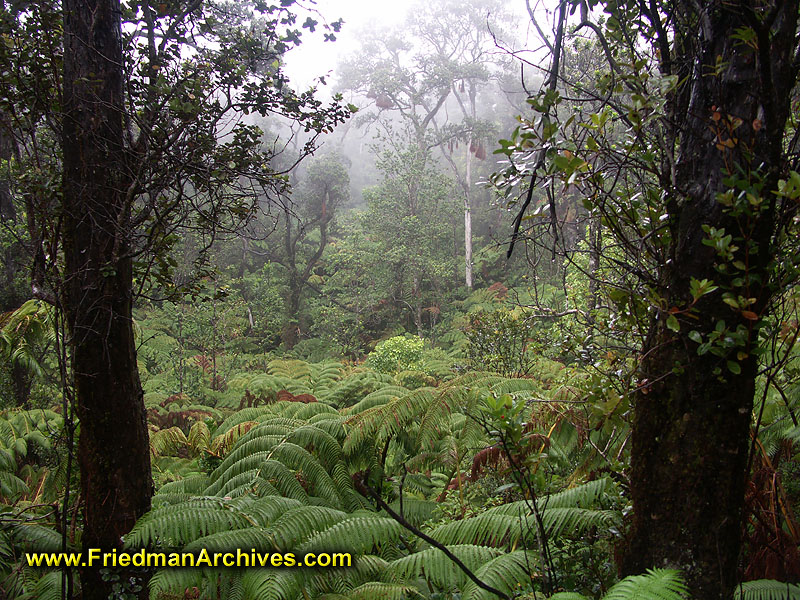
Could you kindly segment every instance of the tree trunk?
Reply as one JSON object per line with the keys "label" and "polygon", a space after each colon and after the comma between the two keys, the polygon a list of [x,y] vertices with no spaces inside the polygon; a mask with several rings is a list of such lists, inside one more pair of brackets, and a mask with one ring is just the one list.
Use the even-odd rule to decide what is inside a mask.
{"label": "tree trunk", "polygon": [[[149,509],[152,492],[148,436],[142,391],[137,368],[132,319],[132,272],[125,158],[123,143],[123,65],[120,24],[121,12],[119,0],[64,0],[63,189],[64,306],[71,335],[72,365],[80,429],[78,451],[81,479],[81,496],[85,499],[83,547],[109,551],[122,546],[122,536],[129,532],[138,517]],[[112,592],[112,583],[102,578],[99,567],[81,569],[82,598],[106,599]],[[120,581],[126,586],[132,574],[119,571]]]}
{"label": "tree trunk", "polygon": [[464,214],[465,236],[465,284],[467,288],[471,290],[473,286],[472,239],[471,189],[471,161],[470,142],[465,145],[465,157],[466,165],[464,195]]}
{"label": "tree trunk", "polygon": [[289,296],[287,310],[287,321],[284,327],[282,338],[284,344],[287,350],[291,350],[299,341],[300,331],[299,320],[300,304],[302,292],[302,284],[297,273],[293,270],[289,275]]}
{"label": "tree trunk", "polygon": [[417,330],[418,337],[423,338],[422,300],[421,295],[421,278],[418,272],[413,275],[412,297],[414,301],[413,314],[414,324]]}
{"label": "tree trunk", "polygon": [[[698,65],[687,85],[692,89],[686,113],[671,120],[680,130],[680,147],[675,169],[675,191],[668,205],[670,232],[670,258],[660,274],[665,309],[654,319],[642,353],[640,383],[634,406],[630,477],[634,516],[623,553],[622,570],[627,575],[653,567],[680,568],[688,580],[693,598],[730,599],[736,583],[753,398],[758,363],[753,351],[758,342],[758,321],[776,287],[771,285],[769,266],[779,203],[774,194],[782,168],[781,144],[797,68],[791,64],[799,5],[797,0],[778,4],[771,31],[758,31],[757,51],[732,38],[734,33],[760,24],[762,17],[753,4],[706,3],[703,15],[693,14],[695,3],[677,3],[675,9],[686,22],[694,19],[701,24],[685,64]],[[744,197],[745,188],[764,200],[759,207],[727,207],[717,200],[730,187],[731,174],[743,181],[734,191],[736,197]],[[708,226],[731,233],[736,247],[728,257],[709,244]],[[691,281],[712,280],[719,288],[694,301],[689,292]],[[750,305],[733,309],[722,300],[725,292],[755,299]],[[699,354],[698,333],[712,351]],[[714,343],[713,331],[726,332]]]}

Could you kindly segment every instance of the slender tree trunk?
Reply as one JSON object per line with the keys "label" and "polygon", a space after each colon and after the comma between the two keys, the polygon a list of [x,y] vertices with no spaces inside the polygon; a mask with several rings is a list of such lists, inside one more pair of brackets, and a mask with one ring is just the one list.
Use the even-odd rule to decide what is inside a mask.
{"label": "slender tree trunk", "polygon": [[[121,12],[119,0],[64,0],[63,235],[64,261],[64,303],[71,336],[73,371],[80,428],[78,450],[84,511],[83,548],[110,550],[122,547],[122,536],[129,532],[138,517],[149,509],[152,490],[147,425],[137,365],[132,322],[132,266],[128,225],[130,207],[126,199],[125,167],[123,141],[123,73],[120,22]],[[112,592],[112,582],[104,580],[98,567],[80,569],[83,599],[107,599]],[[131,575],[120,570],[123,586]]]}
{"label": "slender tree trunk", "polygon": [[464,193],[464,214],[465,236],[465,284],[467,288],[471,290],[473,286],[472,239],[471,186],[471,162],[472,156],[470,150],[470,142],[465,145],[465,157],[466,165]]}
{"label": "slender tree trunk", "polygon": [[[777,10],[771,31],[761,26],[762,13],[755,3],[677,3],[674,7],[681,19],[697,19],[696,56],[681,57],[698,66],[689,84],[691,100],[686,113],[673,120],[681,127],[680,147],[675,172],[675,193],[668,205],[671,234],[670,259],[661,274],[666,306],[672,308],[681,330],[667,327],[667,310],[654,319],[642,354],[640,387],[635,400],[630,478],[634,515],[622,562],[625,575],[653,567],[677,567],[687,576],[694,599],[731,599],[736,582],[757,359],[753,352],[758,342],[758,319],[777,287],[771,286],[769,264],[780,201],[773,194],[782,170],[781,144],[798,67],[792,65],[798,14],[798,0],[764,6],[764,15]],[[730,186],[731,175],[741,179],[763,202],[760,208],[735,211],[717,200]],[[737,247],[727,259],[708,244],[708,226],[731,233]],[[711,280],[720,287],[693,304],[689,291],[692,280]],[[755,299],[751,305],[734,309],[723,301],[725,291]],[[733,38],[734,34],[756,26],[756,51]],[[697,333],[707,343],[715,330],[726,334],[710,346],[720,352],[698,353]],[[742,341],[725,347],[728,339]],[[702,15],[693,13],[701,5]],[[737,196],[745,190],[733,189]]]}
{"label": "slender tree trunk", "polygon": [[591,325],[594,321],[592,311],[597,308],[599,301],[598,287],[600,259],[602,251],[601,224],[598,215],[590,215],[589,220],[588,234],[589,240],[589,272],[588,301],[587,310],[589,314],[588,320]]}
{"label": "slender tree trunk", "polygon": [[300,330],[299,323],[300,304],[302,292],[302,284],[296,271],[291,271],[289,275],[289,296],[287,310],[287,322],[285,326],[282,338],[287,349],[291,349],[298,343]]}
{"label": "slender tree trunk", "polygon": [[423,336],[422,304],[421,291],[421,279],[419,274],[415,273],[413,277],[412,296],[414,300],[413,313],[414,324],[417,330],[417,334],[421,339]]}

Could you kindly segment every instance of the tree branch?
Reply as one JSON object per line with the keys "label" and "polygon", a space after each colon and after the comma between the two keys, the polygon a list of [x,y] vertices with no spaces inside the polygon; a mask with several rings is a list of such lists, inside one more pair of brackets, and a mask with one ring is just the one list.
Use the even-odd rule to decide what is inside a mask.
{"label": "tree branch", "polygon": [[510,596],[482,581],[457,557],[445,546],[424,533],[412,525],[385,503],[379,493],[366,484],[363,480],[355,477],[355,486],[362,495],[367,496],[371,496],[376,502],[380,508],[386,512],[399,524],[412,533],[419,537],[432,546],[440,550],[466,574],[472,582],[482,589],[496,595],[505,600],[511,600]]}

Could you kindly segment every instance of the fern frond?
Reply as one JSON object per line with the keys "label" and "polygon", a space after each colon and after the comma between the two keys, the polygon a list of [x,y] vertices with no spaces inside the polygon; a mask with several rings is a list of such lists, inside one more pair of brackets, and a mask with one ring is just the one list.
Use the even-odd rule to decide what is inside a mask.
{"label": "fern frond", "polygon": [[688,590],[682,577],[678,571],[666,569],[651,569],[644,574],[627,577],[613,586],[604,597],[603,600],[683,600],[688,597]]}
{"label": "fern frond", "polygon": [[267,496],[253,501],[246,506],[246,511],[261,527],[269,527],[281,517],[289,511],[304,505],[298,500],[281,496]]}
{"label": "fern frond", "polygon": [[295,571],[268,569],[247,569],[242,579],[242,585],[246,600],[293,600],[302,596],[301,591],[302,587],[301,583],[302,573],[299,574]]}
{"label": "fern frond", "polygon": [[391,508],[400,514],[412,524],[418,526],[431,519],[438,505],[435,501],[417,498],[412,496],[405,495],[402,504],[402,512],[400,500],[396,500],[390,504]]}
{"label": "fern frond", "polygon": [[208,487],[204,490],[204,494],[209,496],[218,495],[220,491],[224,488],[228,481],[241,474],[247,472],[251,472],[260,468],[263,462],[269,460],[271,453],[271,449],[267,449],[254,452],[228,464],[227,459],[211,475],[211,482]]}
{"label": "fern frond", "polygon": [[55,552],[60,550],[61,546],[61,534],[50,528],[39,525],[28,523],[22,523],[14,527],[13,532],[14,541],[30,552]]}
{"label": "fern frond", "polygon": [[224,433],[220,435],[215,435],[209,448],[211,452],[217,456],[222,456],[226,455],[239,439],[249,431],[257,423],[254,421],[245,421],[245,422],[234,425]]}
{"label": "fern frond", "polygon": [[[531,570],[535,561],[535,553],[519,550],[496,557],[485,564],[475,571],[476,577],[487,584],[496,589],[505,592],[511,596],[522,587],[527,587],[530,582],[532,574]],[[462,597],[466,600],[492,600],[495,596],[470,581],[465,587]]]}
{"label": "fern frond", "polygon": [[199,494],[208,486],[208,477],[204,475],[199,475],[197,476],[189,477],[164,484],[160,489],[158,493],[176,493]]}
{"label": "fern frond", "polygon": [[368,582],[350,591],[346,598],[353,600],[374,600],[379,598],[382,600],[406,600],[410,598],[425,598],[416,588],[410,586],[392,583],[372,582]]}
{"label": "fern frond", "polygon": [[492,514],[487,511],[475,517],[450,522],[440,526],[433,530],[431,537],[444,544],[466,544],[483,545],[495,547],[511,547],[517,544],[527,528],[527,520],[507,515],[497,514]]}
{"label": "fern frond", "polygon": [[339,415],[337,410],[327,404],[319,402],[312,402],[307,404],[303,404],[293,416],[297,419],[301,419],[306,420],[314,416],[321,414],[328,414]]}
{"label": "fern frond", "polygon": [[296,472],[296,476],[304,482],[308,488],[307,493],[321,497],[327,500],[333,508],[342,508],[342,499],[337,485],[325,469],[315,457],[303,447],[289,442],[283,442],[272,450],[272,459],[280,462]]}
{"label": "fern frond", "polygon": [[316,506],[302,506],[288,511],[276,520],[269,529],[269,536],[273,540],[275,547],[284,551],[291,550],[318,532],[329,528],[347,517],[346,513],[335,509]]}
{"label": "fern frond", "polygon": [[382,405],[376,406],[354,415],[345,421],[349,428],[349,434],[344,446],[345,452],[349,454],[365,440],[370,439],[380,442],[388,436],[393,436],[406,428],[415,416],[419,414],[435,400],[435,390],[431,388],[420,388]]}
{"label": "fern frond", "polygon": [[300,546],[298,551],[302,553],[336,550],[359,554],[372,553],[373,548],[379,548],[395,543],[404,529],[393,519],[372,515],[356,515],[337,523],[325,530],[317,533]]}
{"label": "fern frond", "polygon": [[197,421],[192,426],[186,439],[187,440],[187,444],[193,451],[196,454],[203,450],[208,450],[211,446],[211,434],[207,424],[202,421]]}
{"label": "fern frond", "polygon": [[771,580],[755,580],[742,583],[735,589],[734,596],[734,600],[800,600],[800,586],[794,584]]}
{"label": "fern frond", "polygon": [[152,456],[159,456],[176,455],[180,448],[184,448],[187,444],[187,439],[182,430],[178,427],[172,427],[150,433],[150,451]]}
{"label": "fern frond", "polygon": [[310,381],[312,372],[311,365],[305,361],[294,359],[274,359],[267,364],[268,372],[272,375],[286,377],[292,379]]}
{"label": "fern frond", "polygon": [[61,600],[62,596],[62,573],[59,571],[51,571],[43,575],[36,583],[34,589],[34,594],[32,597],[38,600]]}
{"label": "fern frond", "polygon": [[244,408],[234,413],[224,420],[215,431],[215,437],[225,434],[234,427],[247,422],[255,422],[260,417],[266,414],[274,414],[272,406],[258,406],[260,407]]}
{"label": "fern frond", "polygon": [[564,535],[579,535],[591,528],[596,527],[603,529],[619,524],[619,514],[615,511],[578,508],[548,508],[541,513],[543,523],[548,536],[557,537]]}
{"label": "fern frond", "polygon": [[367,409],[377,406],[385,404],[390,401],[394,400],[403,396],[410,391],[404,387],[395,385],[388,385],[381,387],[365,396],[360,401],[353,405],[342,410],[342,414],[352,415],[362,412]]}
{"label": "fern frond", "polygon": [[22,495],[28,494],[30,491],[26,483],[13,473],[6,471],[0,471],[0,496],[9,500],[13,500]]}
{"label": "fern frond", "polygon": [[162,598],[167,597],[171,594],[179,597],[183,597],[186,590],[190,590],[195,587],[202,589],[205,587],[204,582],[204,569],[195,567],[189,567],[185,568],[162,568],[156,571],[156,572],[149,581],[150,598]]}
{"label": "fern frond", "polygon": [[[430,548],[393,561],[389,565],[390,571],[403,580],[414,580],[421,577],[437,587],[445,590],[454,588],[463,589],[469,579],[464,572],[440,550],[436,548]],[[473,572],[492,559],[503,553],[498,549],[484,546],[472,545],[451,545],[446,548],[457,557]]]}
{"label": "fern frond", "polygon": [[180,504],[163,506],[149,512],[139,519],[133,529],[126,538],[126,546],[134,548],[148,546],[158,541],[169,547],[182,547],[187,543],[200,537],[223,531],[242,528],[251,525],[253,521],[240,511],[232,510],[235,505],[221,499],[197,498]]}
{"label": "fern frond", "polygon": [[[613,484],[609,478],[601,478],[546,496],[539,498],[537,504],[540,510],[562,508],[588,508],[596,505],[602,496],[610,489]],[[520,511],[527,512],[528,508],[528,501],[523,500],[509,503],[489,509],[488,513],[518,515]]]}
{"label": "fern frond", "polygon": [[234,552],[238,549],[249,554],[251,548],[262,553],[271,552],[276,549],[270,543],[267,530],[259,527],[246,527],[248,528],[225,531],[220,531],[197,539],[189,543],[183,548],[183,552],[198,552],[204,548],[209,552]]}

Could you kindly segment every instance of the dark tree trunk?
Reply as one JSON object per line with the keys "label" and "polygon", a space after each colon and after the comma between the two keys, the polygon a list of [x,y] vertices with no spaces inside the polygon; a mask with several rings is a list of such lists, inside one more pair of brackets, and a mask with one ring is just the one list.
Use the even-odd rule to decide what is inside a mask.
{"label": "dark tree trunk", "polygon": [[299,321],[300,305],[303,282],[301,282],[297,271],[291,271],[289,275],[289,296],[287,306],[287,321],[284,327],[284,331],[282,336],[285,347],[290,350],[299,342],[301,329]]}
{"label": "dark tree trunk", "polygon": [[[81,480],[81,497],[85,499],[83,548],[120,549],[123,535],[130,531],[137,518],[149,509],[152,487],[146,419],[137,367],[132,322],[132,263],[130,255],[129,212],[123,141],[123,77],[120,23],[121,13],[119,0],[64,0],[63,241],[65,262],[63,299],[71,336],[73,371],[80,430],[78,452]],[[111,582],[103,581],[98,568],[81,570],[82,598],[106,598],[111,594]],[[123,584],[131,574],[120,573]]]}
{"label": "dark tree trunk", "polygon": [[[642,354],[640,387],[636,396],[633,424],[630,478],[634,517],[623,554],[622,569],[625,574],[638,573],[652,567],[679,567],[688,579],[693,598],[731,599],[736,581],[757,359],[753,354],[758,338],[758,321],[776,288],[770,279],[769,262],[773,257],[773,236],[782,218],[779,199],[773,194],[782,171],[781,144],[798,65],[792,65],[798,13],[798,0],[792,0],[763,11],[752,2],[674,3],[678,23],[698,22],[696,38],[686,45],[685,63],[694,69],[687,83],[689,100],[684,114],[672,115],[680,144],[675,171],[675,192],[668,206],[671,232],[670,259],[661,274],[662,296],[681,326],[678,333],[667,327],[668,310],[664,310],[653,322]],[[761,185],[761,209],[733,210],[717,200],[732,184],[722,180],[730,175]],[[702,226],[710,226],[732,234],[736,250],[727,258],[706,243],[710,234]],[[705,344],[720,327],[733,345],[712,344],[720,353],[698,354],[697,331]],[[711,280],[720,287],[691,305],[690,280]],[[751,27],[757,32],[756,49],[732,38],[735,31]],[[734,308],[722,301],[724,292],[755,299],[750,306]],[[700,5],[705,7],[702,16],[693,13]],[[771,18],[771,28],[761,24]]]}

